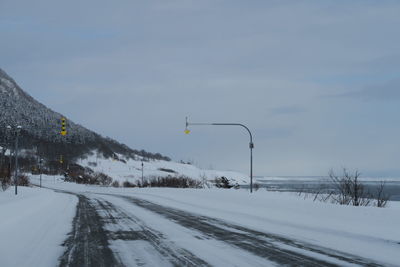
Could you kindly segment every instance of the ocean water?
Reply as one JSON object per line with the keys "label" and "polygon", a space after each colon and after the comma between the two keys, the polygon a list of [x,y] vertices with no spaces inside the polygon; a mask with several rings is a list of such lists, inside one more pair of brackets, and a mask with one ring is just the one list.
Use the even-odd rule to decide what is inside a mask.
{"label": "ocean water", "polygon": [[[330,192],[336,189],[328,177],[316,176],[312,177],[288,176],[264,176],[262,177],[255,177],[254,182],[258,184],[262,189],[265,188],[268,190],[273,191],[300,192]],[[382,181],[385,182],[384,189],[384,194],[388,195],[390,200],[395,201],[400,201],[400,177],[388,177],[380,178],[367,177],[359,179],[364,186],[366,191],[374,195],[379,188]]]}

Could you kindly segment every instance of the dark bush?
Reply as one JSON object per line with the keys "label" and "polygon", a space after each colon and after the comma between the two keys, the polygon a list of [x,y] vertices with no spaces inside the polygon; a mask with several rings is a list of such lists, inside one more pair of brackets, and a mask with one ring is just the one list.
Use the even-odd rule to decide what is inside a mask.
{"label": "dark bush", "polygon": [[136,184],[140,187],[160,187],[181,188],[201,188],[202,186],[202,182],[185,176],[173,176],[169,175],[166,177],[153,177],[149,179],[145,179],[143,183],[143,185],[139,180]]}
{"label": "dark bush", "polygon": [[30,180],[28,176],[26,175],[19,175],[18,178],[17,183],[18,181],[18,186],[29,186],[30,184]]}
{"label": "dark bush", "polygon": [[223,176],[219,178],[215,178],[215,185],[218,189],[219,188],[229,189],[233,187],[233,185],[231,185],[229,179]]}
{"label": "dark bush", "polygon": [[137,186],[135,184],[128,181],[124,181],[122,186],[128,188],[133,188]]}
{"label": "dark bush", "polygon": [[112,182],[113,181],[111,177],[103,173],[95,173],[93,176],[93,180],[92,184],[97,184],[102,185],[109,186]]}

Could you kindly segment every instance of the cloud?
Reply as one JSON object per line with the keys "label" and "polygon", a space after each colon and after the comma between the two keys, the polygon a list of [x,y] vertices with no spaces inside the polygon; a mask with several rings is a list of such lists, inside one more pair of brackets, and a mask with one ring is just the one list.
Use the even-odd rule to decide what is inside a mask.
{"label": "cloud", "polygon": [[362,89],[348,92],[339,94],[335,96],[341,97],[357,99],[364,100],[393,101],[400,101],[400,79],[395,79],[397,80],[392,80],[384,83],[366,86]]}
{"label": "cloud", "polygon": [[[377,169],[396,167],[397,147],[381,145],[390,159],[380,160],[365,152],[361,158],[355,151],[376,151],[376,136],[364,135],[364,143],[359,143],[358,132],[360,128],[367,132],[371,131],[371,119],[362,121],[361,116],[372,116],[371,106],[358,103],[358,99],[367,100],[376,99],[373,118],[378,121],[383,133],[396,133],[400,129],[391,122],[398,113],[394,104],[389,111],[386,103],[399,98],[398,82],[400,36],[398,32],[400,3],[393,1],[349,1],[344,4],[337,1],[256,1],[250,2],[225,0],[119,1],[92,0],[55,2],[51,0],[23,1],[1,0],[0,5],[0,55],[2,67],[30,94],[54,109],[103,134],[114,137],[133,147],[161,152],[179,160],[190,158],[206,167],[211,164],[218,168],[247,170],[247,160],[237,156],[247,150],[247,133],[228,129],[200,129],[187,140],[182,135],[185,115],[196,121],[222,121],[246,123],[253,131],[257,142],[255,152],[255,168],[258,174],[324,174],[346,153],[346,162]],[[338,100],[349,99],[353,104],[338,107]],[[394,134],[384,140],[389,144],[397,142]],[[320,98],[321,94],[336,96]],[[238,140],[245,140],[236,147]],[[330,154],[325,151],[339,151]]]}
{"label": "cloud", "polygon": [[281,106],[283,107],[272,108],[270,109],[270,113],[273,115],[287,115],[303,113],[307,111],[307,109],[303,107],[297,106]]}

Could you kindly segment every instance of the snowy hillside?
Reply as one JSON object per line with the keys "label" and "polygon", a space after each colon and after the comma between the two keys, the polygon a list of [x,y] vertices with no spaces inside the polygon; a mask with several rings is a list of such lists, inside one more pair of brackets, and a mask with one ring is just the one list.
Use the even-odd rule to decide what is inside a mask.
{"label": "snowy hillside", "polygon": [[63,154],[64,159],[72,161],[94,149],[101,150],[101,152],[109,157],[115,153],[119,153],[133,158],[137,155],[151,159],[158,159],[169,160],[169,158],[157,153],[150,153],[143,150],[137,151],[110,138],[105,138],[98,134],[70,120],[66,119],[66,136],[61,136],[61,119],[66,116],[58,113],[48,108],[23,91],[14,80],[2,70],[0,70],[0,145],[4,142],[9,146],[12,142],[6,129],[8,125],[14,126],[21,125],[22,127],[20,143],[20,147],[36,150],[40,157],[46,158],[51,161]]}
{"label": "snowy hillside", "polygon": [[[193,165],[161,160],[143,161],[143,174],[145,178],[158,177],[165,177],[169,175],[174,176],[178,176],[183,175],[198,180],[213,180],[217,177],[226,176],[232,183],[245,184],[249,184],[249,176],[245,174],[231,171],[221,171],[201,169]],[[108,158],[103,157],[101,153],[93,152],[91,156],[77,161],[78,164],[90,168],[96,172],[100,172],[106,174],[115,180],[121,182],[127,181],[131,182],[135,182],[141,179],[142,175],[142,160],[132,160],[134,159],[117,154],[118,159]]]}
{"label": "snowy hillside", "polygon": [[[1,114],[0,121],[0,125],[3,130],[6,125],[22,125],[25,131],[35,137],[49,141],[61,142],[64,140],[60,134],[60,120],[63,116],[60,114],[51,110],[37,101],[21,89],[13,79],[0,69],[0,110]],[[66,137],[68,142],[73,140],[76,142],[82,143],[96,140],[96,134],[81,126],[72,122],[68,122],[68,131],[69,135]]]}
{"label": "snowy hillside", "polygon": [[[97,173],[104,173],[120,183],[127,181],[134,183],[142,178],[142,161],[144,162],[143,171],[144,177],[150,179],[154,177],[183,176],[202,181],[213,180],[217,177],[225,176],[233,183],[246,184],[250,181],[247,175],[234,172],[225,172],[210,170],[203,170],[188,164],[171,162],[169,158],[158,153],[150,153],[143,150],[134,150],[109,138],[105,138],[67,119],[67,136],[61,136],[61,118],[65,116],[51,110],[23,91],[12,78],[0,69],[0,141],[5,140],[4,144],[0,142],[1,146],[5,147],[1,154],[2,158],[7,155],[7,149],[12,148],[13,139],[5,129],[7,125],[23,125],[20,140],[20,156],[26,157],[25,166],[21,166],[25,171],[37,168],[37,158],[44,158],[43,165],[44,173],[59,174],[73,170],[68,167],[75,165],[75,170],[81,168],[76,163],[85,168],[89,168]],[[85,170],[77,175],[83,175]]]}

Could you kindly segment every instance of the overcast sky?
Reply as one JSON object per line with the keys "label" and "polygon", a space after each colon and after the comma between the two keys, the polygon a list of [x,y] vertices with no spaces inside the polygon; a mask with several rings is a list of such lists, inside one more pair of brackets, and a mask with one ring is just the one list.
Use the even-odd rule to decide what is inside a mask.
{"label": "overcast sky", "polygon": [[100,133],[118,140],[134,148],[165,154],[176,160],[191,160],[200,167],[248,172],[249,164],[248,134],[241,128],[213,126],[192,127],[190,136],[184,134],[185,115],[193,122],[238,122],[246,124],[254,133],[254,169],[256,175],[326,175],[331,168],[339,169],[343,167],[360,170],[365,175],[400,175],[400,123],[400,1],[364,0],[345,1],[191,0],[166,0],[150,1],[129,0],[109,1],[0,0],[0,66],[14,78],[26,92],[51,108],[66,115],[72,120]]}

